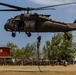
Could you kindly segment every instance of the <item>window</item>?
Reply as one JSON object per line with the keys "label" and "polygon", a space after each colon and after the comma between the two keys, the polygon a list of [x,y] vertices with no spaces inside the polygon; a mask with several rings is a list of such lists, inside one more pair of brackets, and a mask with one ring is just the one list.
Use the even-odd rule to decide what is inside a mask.
{"label": "window", "polygon": [[0,53],[3,52],[2,48],[1,50],[0,48]]}
{"label": "window", "polygon": [[35,25],[35,21],[31,21],[33,20],[29,21],[24,21],[25,26],[28,27],[33,27]]}

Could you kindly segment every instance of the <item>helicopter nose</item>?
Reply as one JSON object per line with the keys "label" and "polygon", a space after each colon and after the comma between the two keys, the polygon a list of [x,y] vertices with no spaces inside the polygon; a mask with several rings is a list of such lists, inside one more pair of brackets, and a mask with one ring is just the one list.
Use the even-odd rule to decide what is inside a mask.
{"label": "helicopter nose", "polygon": [[6,24],[5,23],[4,28],[6,31],[10,31],[10,29],[8,25]]}

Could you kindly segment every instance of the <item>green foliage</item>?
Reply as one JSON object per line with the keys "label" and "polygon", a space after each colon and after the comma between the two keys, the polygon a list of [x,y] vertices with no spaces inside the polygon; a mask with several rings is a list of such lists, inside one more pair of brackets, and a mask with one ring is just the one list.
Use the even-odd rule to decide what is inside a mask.
{"label": "green foliage", "polygon": [[76,45],[72,40],[73,37],[71,33],[67,33],[68,35],[68,36],[72,39],[68,40],[66,35],[65,34],[61,34],[57,33],[59,34],[54,34],[54,36],[52,38],[51,42],[49,41],[46,42],[43,48],[43,52],[44,58],[48,58],[50,60],[58,61],[65,60],[69,62],[72,61],[75,56],[76,50]]}
{"label": "green foliage", "polygon": [[[51,46],[49,45],[51,45],[49,41],[46,41],[46,45],[43,46],[43,55],[45,59],[49,58],[50,57],[49,55],[50,51],[49,53],[50,50],[49,50]],[[48,56],[47,57],[47,55],[48,55]]]}
{"label": "green foliage", "polygon": [[7,43],[7,45],[6,46],[10,48],[11,52],[12,59],[13,58],[15,58],[15,60],[18,54],[17,50],[18,52],[18,46],[13,44],[14,43],[9,43],[11,42]]}
{"label": "green foliage", "polygon": [[11,52],[11,57],[16,60],[16,59],[20,60],[23,64],[24,60],[29,59],[31,59],[33,57],[36,52],[36,43],[34,43],[30,44],[30,43],[26,45],[26,46],[21,48],[21,49],[17,47],[19,46],[12,44],[14,43],[7,43],[7,45],[6,46],[10,48]]}
{"label": "green foliage", "polygon": [[27,44],[25,48],[24,46],[22,49],[24,53],[24,57],[27,59],[33,58],[32,57],[34,54],[36,50],[36,48],[35,44]]}
{"label": "green foliage", "polygon": [[[76,43],[75,43],[71,40],[73,40],[73,38],[71,31],[70,33],[67,33],[71,39],[69,40],[68,40],[66,35],[61,33],[55,34],[53,35],[55,36],[53,36],[51,41],[46,41],[44,46],[43,47],[42,51],[43,57],[43,58],[48,59],[52,61],[52,60],[55,61],[63,61],[64,60],[69,62],[72,61],[76,54]],[[31,43],[33,44],[28,43],[25,47],[20,48],[16,45],[12,43],[7,43],[7,45],[6,46],[10,48],[11,52],[11,56],[12,58],[21,60],[22,62],[27,59],[34,59],[32,58],[37,56],[37,43]]]}

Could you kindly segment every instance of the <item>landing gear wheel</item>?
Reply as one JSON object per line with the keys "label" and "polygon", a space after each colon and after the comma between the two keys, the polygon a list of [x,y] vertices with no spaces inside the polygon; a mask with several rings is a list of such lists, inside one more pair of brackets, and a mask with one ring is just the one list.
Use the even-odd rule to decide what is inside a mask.
{"label": "landing gear wheel", "polygon": [[31,37],[31,33],[29,32],[26,33],[28,37]]}
{"label": "landing gear wheel", "polygon": [[12,32],[12,37],[15,37],[16,36],[16,32]]}

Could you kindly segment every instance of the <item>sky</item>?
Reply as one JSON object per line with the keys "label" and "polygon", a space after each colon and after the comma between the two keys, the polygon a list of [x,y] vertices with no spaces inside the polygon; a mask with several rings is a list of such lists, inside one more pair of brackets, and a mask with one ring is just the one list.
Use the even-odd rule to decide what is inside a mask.
{"label": "sky", "polygon": [[[32,33],[32,36],[31,37],[27,37],[27,36],[26,34],[22,32],[20,33],[16,33],[16,37],[14,39],[11,35],[11,32],[7,32],[4,30],[4,26],[6,22],[9,18],[12,18],[17,15],[24,13],[24,11],[19,11],[21,12],[0,12],[0,46],[5,46],[6,44],[10,42],[15,44],[19,46],[18,47],[22,48],[20,47],[24,47],[27,45],[25,44],[36,42],[37,40],[37,33]],[[51,18],[54,20],[63,22],[68,23],[73,23],[76,18],[76,4],[72,5],[70,5],[58,7],[55,7],[56,10],[49,10],[43,11],[45,10],[41,11],[33,11],[32,13],[47,14],[51,15],[50,19]],[[14,5],[22,7],[26,7],[24,8],[29,7],[36,7],[45,6],[59,4],[64,3],[75,2],[76,0],[0,0],[0,2],[1,2]],[[51,39],[54,34],[55,33],[50,32],[52,33],[39,33],[39,36],[40,34],[42,38],[41,41],[41,47],[44,45],[47,40],[51,41]],[[76,42],[76,31],[74,31],[72,32],[74,37],[73,36],[73,41]],[[0,4],[0,9],[5,9],[9,7],[1,6]]]}

